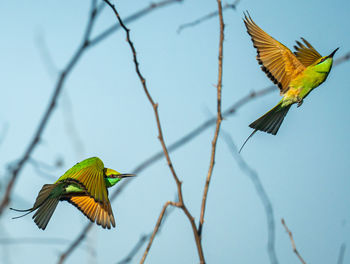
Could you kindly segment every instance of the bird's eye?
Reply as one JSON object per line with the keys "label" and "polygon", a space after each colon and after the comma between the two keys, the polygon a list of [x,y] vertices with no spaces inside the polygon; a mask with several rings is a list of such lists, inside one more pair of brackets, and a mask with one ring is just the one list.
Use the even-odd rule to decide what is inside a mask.
{"label": "bird's eye", "polygon": [[324,62],[327,57],[323,58],[322,58],[318,64],[322,63],[323,62]]}

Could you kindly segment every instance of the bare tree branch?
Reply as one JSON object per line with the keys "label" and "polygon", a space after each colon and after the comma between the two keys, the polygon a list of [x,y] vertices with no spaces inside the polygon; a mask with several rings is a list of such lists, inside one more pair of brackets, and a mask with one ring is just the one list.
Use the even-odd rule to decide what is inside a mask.
{"label": "bare tree branch", "polygon": [[238,150],[232,139],[230,135],[224,131],[222,131],[222,136],[223,136],[228,147],[239,166],[241,170],[245,172],[250,179],[254,185],[256,192],[260,199],[264,207],[265,212],[267,220],[268,239],[267,244],[267,250],[270,261],[271,264],[278,264],[277,256],[275,250],[275,226],[273,209],[272,204],[263,186],[257,173],[251,168],[249,166],[238,152]]}
{"label": "bare tree branch", "polygon": [[[162,146],[164,154],[166,158],[169,167],[177,186],[178,196],[179,203],[174,203],[177,207],[181,208],[187,217],[191,224],[196,244],[199,257],[201,263],[205,263],[204,258],[201,242],[199,237],[197,231],[194,219],[188,210],[184,203],[182,192],[181,182],[178,177],[176,173],[171,160],[163,137],[158,110],[158,104],[154,102],[148,90],[145,79],[140,72],[139,65],[136,54],[136,50],[133,43],[130,39],[130,31],[124,24],[115,7],[108,0],[104,0],[113,10],[120,24],[126,32],[127,40],[133,55],[133,60],[135,65],[135,69],[143,87],[145,93],[154,111],[155,116],[158,130],[158,138]],[[147,255],[146,251],[144,256],[140,263],[143,263]]]}
{"label": "bare tree branch", "polygon": [[66,78],[69,74],[78,61],[88,45],[89,39],[95,19],[96,15],[96,0],[93,0],[90,15],[83,39],[78,49],[59,76],[57,83],[47,109],[44,114],[35,133],[33,138],[24,154],[17,164],[11,167],[9,171],[10,179],[7,186],[5,194],[0,204],[0,216],[3,212],[3,211],[8,204],[10,200],[11,191],[18,176],[25,164],[40,141],[42,134],[55,107],[57,103],[57,100],[63,87]]}
{"label": "bare tree branch", "polygon": [[[177,30],[177,33],[181,33],[182,30],[189,27],[193,27],[207,20],[219,15],[219,11],[214,11],[210,13],[191,22],[180,25]],[[236,9],[237,5],[239,4],[240,0],[234,0],[236,1],[231,4],[227,3],[222,7],[222,11],[229,9],[237,10]]]}
{"label": "bare tree branch", "polygon": [[350,60],[350,52],[347,52],[346,54],[342,56],[335,60],[333,64],[334,66],[338,66],[339,64],[343,64],[342,63]]}
{"label": "bare tree branch", "polygon": [[202,230],[204,222],[205,213],[207,197],[210,183],[212,174],[214,168],[216,151],[216,147],[222,119],[221,107],[222,79],[223,52],[224,30],[224,25],[221,0],[217,0],[219,17],[220,27],[219,51],[218,62],[218,71],[217,94],[217,113],[216,126],[212,143],[211,155],[208,173],[207,175],[203,193],[201,208],[200,219],[198,229],[198,233],[201,240]]}
{"label": "bare tree branch", "polygon": [[63,264],[66,259],[77,247],[85,238],[88,232],[93,226],[94,223],[90,222],[91,223],[87,224],[80,234],[72,243],[65,252],[61,254],[59,259],[58,264]]}
{"label": "bare tree branch", "polygon": [[297,249],[296,248],[296,247],[293,237],[292,233],[288,228],[286,224],[284,219],[282,218],[281,220],[282,224],[284,227],[289,236],[292,246],[292,248],[294,252],[295,253],[302,264],[306,264],[306,263],[299,253]]}
{"label": "bare tree branch", "polygon": [[[90,17],[86,28],[82,43],[81,44],[59,76],[51,99],[48,107],[41,121],[33,138],[24,154],[17,164],[10,168],[9,173],[10,178],[3,198],[0,202],[0,216],[2,215],[3,211],[10,201],[10,196],[16,180],[22,169],[35,148],[40,141],[41,136],[52,113],[56,105],[56,103],[67,77],[79,60],[87,49],[95,45],[109,36],[121,27],[115,26],[111,27],[96,37],[90,40],[91,31],[96,18],[103,9],[104,3],[98,6],[90,13]],[[138,12],[126,18],[124,21],[131,22],[159,8],[175,2],[180,2],[183,0],[166,0],[152,4]],[[96,0],[92,0],[93,4]]]}

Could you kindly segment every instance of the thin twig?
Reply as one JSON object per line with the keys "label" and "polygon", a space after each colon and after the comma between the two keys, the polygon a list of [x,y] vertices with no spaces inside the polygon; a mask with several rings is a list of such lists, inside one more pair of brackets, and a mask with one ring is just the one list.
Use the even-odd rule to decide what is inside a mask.
{"label": "thin twig", "polygon": [[211,155],[208,173],[207,175],[203,193],[201,208],[199,225],[198,228],[198,234],[201,240],[202,236],[202,230],[204,222],[205,211],[208,192],[212,174],[215,162],[216,148],[219,133],[222,120],[221,105],[222,81],[222,74],[223,52],[224,30],[224,25],[221,0],[217,0],[219,17],[220,27],[219,49],[218,64],[218,71],[217,94],[217,115],[216,126],[212,143]]}
{"label": "thin twig", "polygon": [[297,249],[296,248],[296,247],[293,237],[292,233],[288,228],[286,224],[284,219],[282,218],[281,220],[282,224],[284,227],[289,236],[292,246],[292,248],[294,252],[297,256],[298,257],[302,264],[306,264],[306,263],[299,253]]}
{"label": "thin twig", "polygon": [[[129,23],[134,21],[145,15],[149,14],[154,11],[173,3],[179,3],[184,0],[166,0],[150,4],[149,6],[127,17],[124,21]],[[89,223],[81,230],[81,232],[72,243],[73,244],[69,245],[66,251],[64,251],[60,257],[59,263],[63,263],[66,258],[82,243],[86,236],[86,234],[90,229],[93,224]],[[90,48],[96,45],[105,39],[113,33],[122,27],[118,25],[114,25],[109,28],[100,34],[96,37],[87,42],[85,49]],[[99,14],[105,5],[102,1],[102,5],[97,7],[96,16]],[[111,196],[111,201],[121,192],[117,189]],[[119,187],[124,186],[131,180],[127,180],[120,183]]]}
{"label": "thin twig", "polygon": [[267,250],[270,261],[271,264],[278,264],[278,261],[275,249],[275,226],[273,209],[272,204],[267,194],[257,173],[251,168],[249,166],[238,152],[238,150],[232,139],[230,135],[223,130],[221,135],[222,135],[228,147],[239,166],[241,170],[245,172],[250,179],[254,185],[256,192],[260,199],[263,205],[265,211],[267,222],[268,237],[267,244]]}
{"label": "thin twig", "polygon": [[94,22],[96,14],[96,0],[92,0],[92,7],[90,15],[83,39],[81,44],[76,52],[60,75],[47,109],[44,114],[35,133],[33,138],[24,154],[15,166],[11,167],[9,172],[10,176],[10,179],[7,186],[5,194],[0,204],[0,216],[3,212],[3,211],[8,204],[10,200],[10,196],[16,180],[23,167],[30,157],[32,153],[40,141],[42,134],[55,107],[57,103],[58,98],[62,89],[67,76],[68,76],[72,69],[78,61],[87,46]]}
{"label": "thin twig", "polygon": [[[180,25],[177,30],[177,33],[181,33],[182,30],[186,28],[195,26],[205,21],[218,15],[219,15],[219,12],[216,10],[195,20],[191,22]],[[228,9],[231,9],[236,10],[237,5],[239,4],[240,0],[236,0],[235,2],[231,4],[227,3],[222,7],[222,11],[224,11]]]}
{"label": "thin twig", "polygon": [[[155,116],[158,130],[158,138],[162,146],[164,154],[166,158],[169,167],[177,186],[178,196],[179,202],[175,205],[180,208],[181,208],[189,220],[191,224],[196,244],[199,257],[201,263],[205,263],[204,258],[202,247],[196,228],[195,224],[194,219],[188,210],[184,203],[182,192],[181,182],[178,177],[176,173],[171,160],[164,140],[158,112],[158,104],[154,102],[148,90],[145,79],[142,75],[139,68],[139,63],[136,54],[136,50],[133,43],[130,38],[130,31],[124,24],[115,7],[108,0],[104,0],[112,9],[116,16],[120,24],[126,32],[127,41],[129,45],[132,52],[136,72],[140,80],[145,93],[154,111]],[[147,255],[146,253],[140,263],[143,263]]]}
{"label": "thin twig", "polygon": [[[82,43],[72,57],[64,69],[59,76],[51,99],[48,107],[29,146],[17,164],[11,168],[9,172],[10,178],[6,188],[5,194],[0,203],[0,216],[2,215],[3,211],[10,201],[10,196],[16,180],[22,169],[35,148],[39,142],[43,131],[51,115],[64,84],[67,76],[72,70],[87,49],[99,43],[120,28],[119,26],[113,26],[106,30],[96,37],[90,40],[85,37],[90,37],[93,24],[97,16],[102,10],[104,4],[96,7],[95,12],[91,13],[90,17],[84,36]],[[180,2],[183,0],[166,0],[151,4],[147,7],[126,18],[124,21],[131,22],[159,8],[175,2]]]}

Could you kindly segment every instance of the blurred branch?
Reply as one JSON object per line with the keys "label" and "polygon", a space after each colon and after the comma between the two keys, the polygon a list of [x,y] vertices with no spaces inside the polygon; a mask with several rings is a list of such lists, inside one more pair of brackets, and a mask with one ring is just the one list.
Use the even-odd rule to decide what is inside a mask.
{"label": "blurred branch", "polygon": [[230,135],[222,131],[222,136],[223,136],[228,147],[239,166],[241,170],[245,172],[250,179],[254,185],[256,191],[264,207],[265,212],[267,220],[268,238],[267,246],[267,250],[270,261],[270,263],[274,264],[278,264],[277,256],[275,250],[275,226],[273,209],[272,204],[263,186],[257,173],[251,168],[249,166],[238,152],[238,150],[232,139]]}
{"label": "blurred branch", "polygon": [[[78,130],[75,124],[76,124],[73,113],[73,107],[67,91],[63,89],[62,98],[62,107],[61,107],[64,118],[65,129],[68,137],[71,141],[77,156],[81,156],[85,152],[84,145],[80,136],[79,135]],[[39,52],[46,67],[48,73],[51,77],[55,77],[59,72],[50,53],[45,39],[44,34],[38,34],[37,38],[37,45]]]}
{"label": "blurred branch", "polygon": [[[249,94],[243,97],[224,111],[223,110],[222,117],[226,118],[235,113],[242,106],[256,98],[261,97],[272,92],[273,91],[277,90],[276,86],[270,86],[265,88],[255,92],[255,91],[250,92]],[[210,118],[182,137],[173,143],[168,146],[168,151],[171,152],[177,149],[190,141],[199,135],[204,131],[216,123],[216,117],[214,118]],[[160,151],[150,157],[136,167],[134,173],[138,173],[163,157],[163,151]]]}
{"label": "blurred branch", "polygon": [[[22,169],[35,148],[40,141],[40,138],[56,104],[59,95],[62,89],[64,83],[67,77],[83,54],[88,48],[93,46],[103,40],[117,30],[121,28],[117,26],[111,27],[96,37],[90,40],[90,37],[93,25],[97,16],[103,9],[104,4],[101,3],[100,5],[96,7],[96,0],[92,0],[92,4],[95,8],[91,11],[88,23],[85,32],[83,40],[81,44],[59,76],[51,99],[48,107],[41,121],[33,138],[24,154],[17,164],[9,170],[10,179],[8,183],[4,197],[0,202],[0,216],[2,215],[3,211],[10,201],[10,196],[16,180]],[[131,22],[159,8],[175,2],[180,2],[183,0],[166,0],[158,3],[154,3],[138,12],[126,18],[124,21]]]}
{"label": "blurred branch", "polygon": [[[182,2],[184,0],[164,0],[166,1],[161,1],[151,4],[147,7],[124,19],[125,22],[131,22],[138,19],[143,16],[149,14],[154,11],[169,4],[178,2]],[[85,238],[87,234],[91,228],[93,224],[89,222],[81,231],[81,232],[74,241],[61,256],[58,263],[63,263],[68,256],[76,249]],[[90,40],[85,47],[86,49],[92,47],[109,36],[113,33],[121,28],[119,25],[114,25],[96,37]],[[117,189],[111,196],[111,201],[121,192]],[[96,14],[100,13],[104,6],[104,3],[102,2],[103,5],[98,6]],[[125,186],[130,181],[128,180],[121,182],[120,186]]]}
{"label": "blurred branch", "polygon": [[3,143],[9,128],[9,124],[6,122],[2,128],[2,130],[0,136],[0,145]]}
{"label": "blurred branch", "polygon": [[88,232],[93,226],[94,223],[90,222],[89,222],[81,232],[79,236],[73,241],[65,252],[60,255],[59,259],[58,264],[63,264],[66,259],[78,246],[85,238]]}
{"label": "blurred branch", "polygon": [[61,167],[63,163],[61,159],[57,160],[55,165],[53,165],[47,164],[41,161],[38,161],[32,158],[30,158],[29,157],[28,162],[31,163],[36,172],[41,176],[45,176],[44,177],[49,179],[50,181],[58,177],[56,176],[51,174],[46,171],[42,171],[44,170],[42,169],[52,171],[57,169]]}
{"label": "blurred branch", "polygon": [[[216,122],[216,118],[211,118],[204,122],[196,128],[189,133],[170,145],[168,149],[169,153],[183,146],[199,135]],[[262,89],[257,92],[253,91],[239,100],[226,110],[222,113],[224,118],[235,113],[238,109],[245,104],[256,98],[261,97],[277,89],[275,86],[269,86],[269,87]],[[144,170],[151,165],[158,161],[164,157],[163,150],[158,152],[147,159],[135,168],[132,173],[138,174]],[[112,193],[110,197],[110,201],[113,202],[122,192],[126,187],[133,179],[126,179],[118,185],[116,190]],[[74,243],[74,247],[78,246],[82,242],[85,237],[81,235],[90,230],[87,227],[92,225],[92,223],[88,223],[82,230],[78,236],[75,241],[78,241],[78,243]],[[66,249],[72,251],[75,249],[70,250],[73,244]]]}
{"label": "blurred branch", "polygon": [[64,107],[60,108],[63,110],[65,129],[69,139],[71,140],[74,149],[76,154],[79,158],[81,156],[85,153],[85,149],[83,141],[80,136],[77,128],[73,112],[73,105],[69,96],[67,92],[66,91],[63,95],[63,101]]}
{"label": "blurred branch", "polygon": [[343,264],[345,252],[346,246],[345,242],[344,244],[343,242],[340,248],[338,259],[337,264]]}
{"label": "blurred branch", "polygon": [[[219,11],[214,11],[210,13],[191,22],[180,25],[177,30],[177,33],[181,33],[182,30],[189,27],[193,27],[207,20],[219,15]],[[222,6],[222,11],[229,9],[237,10],[236,9],[237,5],[239,4],[240,0],[234,0],[236,1],[231,4],[227,3]]]}
{"label": "blurred branch", "polygon": [[[148,90],[145,79],[142,75],[139,68],[139,63],[137,59],[136,52],[134,45],[130,38],[130,31],[124,24],[115,7],[108,0],[104,0],[112,9],[116,16],[120,24],[125,31],[128,43],[132,52],[136,72],[138,76],[143,87],[145,93],[154,111],[155,116],[158,130],[158,139],[159,139],[170,170],[177,185],[178,197],[179,202],[173,204],[179,208],[181,208],[187,217],[191,224],[196,244],[199,257],[201,263],[205,263],[204,258],[202,247],[197,231],[194,219],[188,210],[184,203],[183,199],[181,183],[176,173],[171,160],[164,140],[158,112],[158,104],[154,102]],[[144,262],[147,255],[148,251],[146,250],[140,263]],[[156,224],[153,236],[153,239],[158,229]],[[146,248],[149,249],[153,240],[151,237],[149,247]],[[161,221],[162,216],[159,220]]]}
{"label": "blurred branch", "polygon": [[0,244],[65,244],[69,242],[70,241],[66,239],[56,238],[45,238],[27,237],[24,237],[20,238],[0,238]]}
{"label": "blurred branch", "polygon": [[284,219],[283,218],[281,219],[282,225],[283,225],[285,229],[288,234],[291,241],[292,247],[294,252],[297,256],[301,262],[302,264],[306,264],[306,263],[299,253],[297,249],[296,248],[296,247],[293,237],[292,233],[288,228],[286,224]]}
{"label": "blurred branch", "polygon": [[334,66],[338,66],[339,64],[343,64],[342,63],[347,61],[350,60],[350,52],[347,52],[346,54],[342,56],[335,60],[333,64]]}
{"label": "blurred branch", "polygon": [[[140,18],[141,17],[152,12],[153,11],[166,6],[170,4],[183,2],[183,0],[164,0],[158,2],[152,3],[148,6],[132,15],[131,15],[123,20],[125,24]],[[107,37],[112,33],[121,28],[122,27],[118,24],[114,24],[114,25],[110,27],[101,33],[90,41],[90,46],[93,46]]]}
{"label": "blurred branch", "polygon": [[8,184],[6,190],[5,194],[0,204],[0,216],[3,212],[3,211],[8,204],[10,200],[10,196],[16,180],[19,174],[32,153],[40,141],[42,134],[55,107],[57,103],[57,100],[63,87],[66,78],[80,58],[89,42],[89,39],[95,19],[96,15],[96,0],[92,0],[92,6],[88,22],[85,31],[83,39],[79,47],[76,52],[70,60],[65,68],[61,73],[59,77],[55,88],[47,109],[44,114],[35,133],[33,138],[24,154],[17,164],[9,169],[10,179]]}
{"label": "blurred branch", "polygon": [[216,148],[218,137],[220,130],[222,119],[221,106],[222,84],[222,76],[223,54],[224,30],[224,25],[221,0],[217,0],[218,10],[219,16],[220,30],[218,64],[218,71],[217,94],[217,115],[216,126],[212,143],[211,156],[210,161],[209,168],[204,188],[201,207],[200,219],[198,229],[198,234],[201,240],[202,236],[202,230],[204,222],[205,211],[208,192],[212,174],[214,167],[216,152]]}
{"label": "blurred branch", "polygon": [[[152,233],[142,235],[139,240],[135,245],[131,251],[129,252],[125,258],[118,262],[116,263],[119,264],[126,264],[131,262],[134,257],[145,243],[146,243],[147,240],[151,239],[153,232],[150,232]],[[165,222],[167,218],[171,213],[175,207],[174,206],[164,212],[163,219],[162,219],[160,224]],[[158,234],[160,233],[161,225],[159,227]]]}

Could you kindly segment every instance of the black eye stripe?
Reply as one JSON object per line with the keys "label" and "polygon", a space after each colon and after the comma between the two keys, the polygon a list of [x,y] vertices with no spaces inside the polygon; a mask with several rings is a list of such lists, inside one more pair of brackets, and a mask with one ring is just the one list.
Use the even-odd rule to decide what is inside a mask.
{"label": "black eye stripe", "polygon": [[328,58],[326,57],[322,59],[321,60],[318,64],[322,63],[323,62]]}

